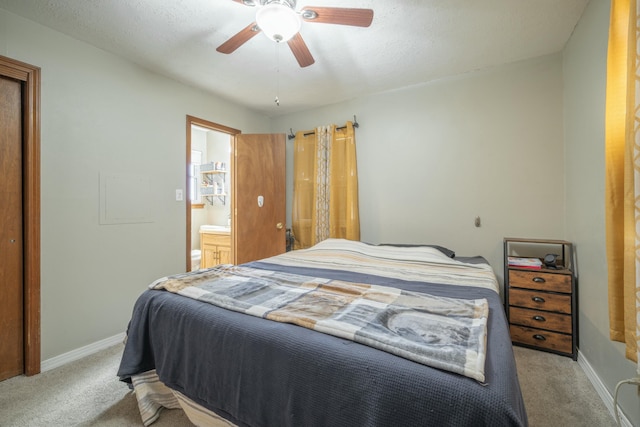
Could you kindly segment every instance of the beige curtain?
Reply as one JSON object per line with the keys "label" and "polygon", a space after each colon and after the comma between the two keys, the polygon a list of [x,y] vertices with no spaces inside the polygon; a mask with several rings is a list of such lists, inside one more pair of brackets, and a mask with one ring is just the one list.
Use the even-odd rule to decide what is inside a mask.
{"label": "beige curtain", "polygon": [[313,132],[299,131],[296,135],[294,146],[294,184],[292,218],[292,227],[295,240],[294,249],[307,248],[329,237],[360,240],[360,232],[358,198],[358,182],[354,128],[352,122],[348,122],[344,128],[338,130],[335,125],[319,127]]}
{"label": "beige curtain", "polygon": [[605,145],[605,193],[607,256],[608,263],[610,335],[611,339],[625,343],[627,358],[636,362],[640,359],[638,354],[640,333],[640,234],[640,146],[640,116],[639,112],[640,98],[640,77],[638,67],[638,51],[637,0],[612,0],[607,66]]}

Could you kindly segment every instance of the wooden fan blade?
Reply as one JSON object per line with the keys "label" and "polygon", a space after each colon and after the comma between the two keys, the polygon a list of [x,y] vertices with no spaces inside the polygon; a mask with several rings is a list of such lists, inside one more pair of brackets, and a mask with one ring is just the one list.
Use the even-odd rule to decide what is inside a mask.
{"label": "wooden fan blade", "polygon": [[315,61],[310,52],[306,44],[298,32],[294,37],[290,39],[287,43],[295,57],[301,67],[306,67],[313,64]]}
{"label": "wooden fan blade", "polygon": [[229,54],[233,52],[238,48],[260,32],[260,30],[255,22],[246,27],[242,30],[233,36],[221,45],[216,49],[219,53]]}
{"label": "wooden fan blade", "polygon": [[[323,23],[367,27],[371,24],[373,17],[373,10],[369,9],[346,8],[324,7],[307,6],[301,10],[301,15],[305,21],[315,23]],[[318,16],[312,17],[305,17],[305,11],[313,12]]]}

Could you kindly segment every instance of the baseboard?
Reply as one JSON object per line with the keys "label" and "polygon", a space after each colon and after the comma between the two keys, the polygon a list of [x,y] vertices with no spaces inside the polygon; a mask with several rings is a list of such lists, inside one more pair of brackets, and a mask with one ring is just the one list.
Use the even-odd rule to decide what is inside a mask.
{"label": "baseboard", "polygon": [[114,336],[98,341],[88,345],[54,357],[43,361],[41,364],[41,372],[43,372],[57,368],[71,362],[81,359],[117,344],[122,343],[125,337],[125,333],[123,332]]}
{"label": "baseboard", "polygon": [[[614,399],[612,394],[607,389],[585,357],[578,350],[578,357],[577,361],[580,366],[602,400],[613,418],[615,419],[614,410]],[[620,421],[620,426],[625,427],[634,427],[631,423],[620,409],[618,413]]]}

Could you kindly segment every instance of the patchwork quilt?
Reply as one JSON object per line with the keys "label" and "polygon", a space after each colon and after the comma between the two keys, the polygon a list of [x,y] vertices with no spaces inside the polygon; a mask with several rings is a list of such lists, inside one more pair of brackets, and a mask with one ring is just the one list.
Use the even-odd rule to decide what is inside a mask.
{"label": "patchwork quilt", "polygon": [[275,321],[293,324],[367,345],[425,365],[460,374],[481,382],[485,381],[486,336],[489,307],[486,299],[462,299],[431,295],[391,287],[300,275],[281,271],[273,271],[243,266],[222,265],[205,270],[161,278],[150,285],[151,289],[162,289],[231,310]]}

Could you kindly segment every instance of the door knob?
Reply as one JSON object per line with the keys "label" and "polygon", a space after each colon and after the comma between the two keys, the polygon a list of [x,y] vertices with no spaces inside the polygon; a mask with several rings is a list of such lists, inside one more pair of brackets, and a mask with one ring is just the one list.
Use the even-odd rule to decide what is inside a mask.
{"label": "door knob", "polygon": [[283,227],[283,223],[280,222],[276,224],[276,228],[279,230],[281,230]]}

